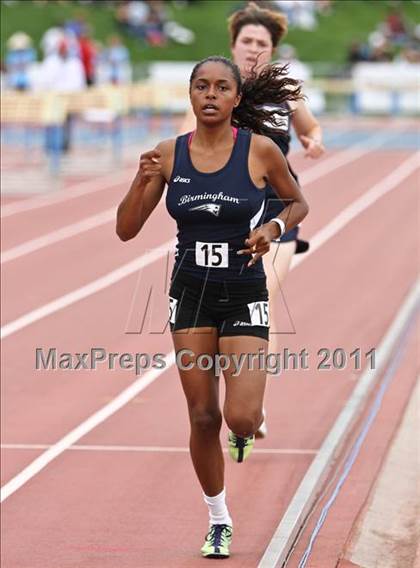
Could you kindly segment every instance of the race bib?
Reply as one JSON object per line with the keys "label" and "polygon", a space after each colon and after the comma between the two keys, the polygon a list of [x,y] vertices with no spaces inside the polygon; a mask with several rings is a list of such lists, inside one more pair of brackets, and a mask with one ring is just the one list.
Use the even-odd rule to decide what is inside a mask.
{"label": "race bib", "polygon": [[250,314],[251,324],[253,325],[260,326],[269,327],[269,301],[259,301],[257,302],[247,303]]}
{"label": "race bib", "polygon": [[228,243],[207,243],[196,241],[195,258],[197,266],[216,268],[226,268],[229,266]]}
{"label": "race bib", "polygon": [[170,297],[169,298],[169,321],[171,324],[175,324],[176,318],[177,306],[178,300],[174,298]]}

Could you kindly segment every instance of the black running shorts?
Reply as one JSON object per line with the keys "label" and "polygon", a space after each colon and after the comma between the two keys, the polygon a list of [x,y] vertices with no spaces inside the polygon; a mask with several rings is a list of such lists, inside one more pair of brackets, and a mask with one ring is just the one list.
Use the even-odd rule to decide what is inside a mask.
{"label": "black running shorts", "polygon": [[268,294],[265,278],[241,282],[235,281],[213,282],[205,281],[185,273],[178,271],[172,280],[169,294],[170,322],[171,332],[184,329],[208,327],[217,328],[219,337],[228,336],[252,336],[269,340],[269,311]]}

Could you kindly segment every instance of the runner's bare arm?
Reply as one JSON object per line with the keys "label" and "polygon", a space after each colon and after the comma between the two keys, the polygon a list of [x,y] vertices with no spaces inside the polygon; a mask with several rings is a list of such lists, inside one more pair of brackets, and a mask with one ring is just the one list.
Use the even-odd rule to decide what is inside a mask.
{"label": "runner's bare arm", "polygon": [[[253,135],[251,143],[252,152],[257,159],[257,163],[252,159],[255,169],[273,188],[281,199],[285,202],[286,207],[278,216],[285,224],[285,232],[289,231],[302,221],[308,212],[308,206],[298,186],[289,171],[286,160],[278,147],[272,140],[265,136]],[[249,254],[254,255],[249,262],[248,266],[256,263],[258,259],[269,251],[271,241],[280,236],[280,228],[278,224],[270,221],[251,231],[249,237],[245,242],[246,248],[239,250],[237,254]]]}
{"label": "runner's bare arm", "polygon": [[[299,187],[289,171],[286,160],[277,145],[270,139],[266,137],[258,136],[256,142],[256,148],[265,166],[266,173],[265,177],[277,194],[285,203],[286,207],[280,214],[278,218],[283,220],[286,226],[286,232],[290,230],[300,223],[305,218],[309,209],[306,201]],[[278,228],[272,223],[276,229]]]}
{"label": "runner's bare arm", "polygon": [[322,141],[322,129],[318,121],[314,116],[309,108],[303,100],[301,100],[296,103],[295,109],[291,116],[292,125],[301,143],[305,149],[305,156],[315,159],[318,158],[325,153],[325,148]]}
{"label": "runner's bare arm", "polygon": [[159,202],[163,193],[165,185],[170,174],[175,141],[173,140],[168,140],[158,144],[155,149],[144,153],[140,157],[139,168],[128,192],[118,207],[117,216],[116,232],[121,240],[126,241],[135,237],[139,232]]}

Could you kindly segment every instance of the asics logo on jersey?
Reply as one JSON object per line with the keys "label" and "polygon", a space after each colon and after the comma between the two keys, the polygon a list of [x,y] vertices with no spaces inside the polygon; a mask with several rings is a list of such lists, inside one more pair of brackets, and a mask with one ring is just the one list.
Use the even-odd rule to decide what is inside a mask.
{"label": "asics logo on jersey", "polygon": [[215,216],[219,216],[219,214],[221,209],[221,205],[219,205],[211,203],[207,203],[205,204],[190,208],[189,211],[206,211],[214,215]]}
{"label": "asics logo on jersey", "polygon": [[179,182],[182,183],[190,183],[190,178],[185,178],[178,176],[176,176],[173,181],[175,183]]}

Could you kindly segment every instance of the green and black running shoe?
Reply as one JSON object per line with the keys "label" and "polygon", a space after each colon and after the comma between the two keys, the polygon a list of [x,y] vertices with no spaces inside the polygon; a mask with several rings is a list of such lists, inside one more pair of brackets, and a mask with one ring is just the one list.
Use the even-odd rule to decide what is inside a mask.
{"label": "green and black running shoe", "polygon": [[255,438],[254,434],[248,437],[242,437],[236,436],[233,432],[229,432],[228,440],[229,450],[230,455],[233,460],[239,463],[243,462],[250,454],[254,445]]}
{"label": "green and black running shoe", "polygon": [[210,526],[210,530],[206,536],[205,542],[201,550],[202,556],[208,558],[227,558],[230,556],[229,547],[231,543],[233,530],[231,526],[224,524],[214,524]]}

